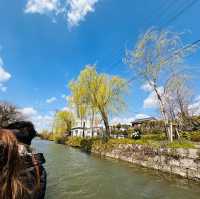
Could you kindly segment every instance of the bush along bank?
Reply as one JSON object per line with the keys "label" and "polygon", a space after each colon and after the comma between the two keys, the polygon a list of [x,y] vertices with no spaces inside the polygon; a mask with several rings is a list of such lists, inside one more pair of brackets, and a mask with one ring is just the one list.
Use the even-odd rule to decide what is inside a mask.
{"label": "bush along bank", "polygon": [[200,149],[196,149],[192,144],[186,141],[175,142],[170,144],[157,142],[150,140],[146,140],[116,139],[111,139],[106,143],[102,143],[101,139],[91,139],[73,138],[69,138],[66,144],[73,147],[77,147],[84,151],[93,153],[99,155],[121,160],[129,162],[133,164],[137,164],[145,167],[154,169],[173,174],[176,174],[189,179],[196,180],[200,181]]}

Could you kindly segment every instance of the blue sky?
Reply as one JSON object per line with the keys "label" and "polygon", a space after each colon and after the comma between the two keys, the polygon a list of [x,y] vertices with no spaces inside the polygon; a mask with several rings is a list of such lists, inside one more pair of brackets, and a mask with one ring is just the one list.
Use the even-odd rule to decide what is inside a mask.
{"label": "blue sky", "polygon": [[[151,26],[162,27],[169,27],[173,30],[179,32],[188,31],[183,38],[184,42],[188,43],[200,39],[200,29],[197,22],[200,17],[200,1],[185,11],[185,12],[170,23],[168,23],[179,11],[183,7],[187,5],[189,1],[181,0],[173,1],[157,0],[61,0],[1,0],[0,3],[0,75],[0,99],[8,101],[15,104],[22,109],[27,116],[31,116],[38,126],[45,125],[51,120],[52,114],[55,110],[61,109],[68,105],[63,95],[69,96],[68,82],[76,77],[86,64],[96,64],[98,72],[103,72],[120,75],[125,78],[129,79],[132,75],[127,66],[122,63],[125,49],[133,47],[139,35]],[[123,113],[118,114],[115,119],[124,118],[124,121],[142,114],[147,115],[157,115],[156,109],[150,105],[145,106],[144,102],[151,94],[141,89],[141,82],[135,81],[131,87],[131,91],[126,100],[129,108]],[[200,63],[200,50],[186,60],[187,63],[192,65],[191,70],[194,74],[194,79],[191,83],[197,100],[193,103],[200,105],[199,99],[200,91],[199,73]]]}

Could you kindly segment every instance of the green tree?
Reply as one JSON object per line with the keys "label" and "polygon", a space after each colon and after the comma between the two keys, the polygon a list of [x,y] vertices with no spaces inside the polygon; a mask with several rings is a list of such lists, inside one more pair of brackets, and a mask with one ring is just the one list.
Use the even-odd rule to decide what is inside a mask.
{"label": "green tree", "polygon": [[79,83],[81,82],[76,81],[72,81],[69,83],[69,87],[71,91],[72,95],[70,97],[69,102],[70,100],[70,105],[75,108],[77,117],[79,118],[81,122],[81,126],[83,127],[84,123],[84,121],[86,117],[88,110],[88,103],[87,105],[85,98],[84,100],[85,92],[86,92],[84,87]]}
{"label": "green tree", "polygon": [[61,135],[62,137],[65,132],[69,132],[74,124],[74,122],[75,122],[73,113],[69,111],[58,111],[55,116],[54,123],[54,130],[55,134]]}
{"label": "green tree", "polygon": [[[106,74],[98,74],[94,66],[86,66],[84,70],[82,70],[78,78],[75,82],[72,82],[70,88],[77,87],[79,88],[79,90],[83,91],[81,97],[81,98],[80,102],[82,106],[83,104],[91,109],[94,109],[100,114],[106,130],[105,137],[109,137],[110,132],[109,125],[109,113],[119,111],[123,109],[125,105],[124,98],[124,92],[125,92],[127,88],[127,84],[125,80],[117,76],[110,76]],[[71,89],[72,93],[72,99],[74,95],[75,94],[73,89]]]}

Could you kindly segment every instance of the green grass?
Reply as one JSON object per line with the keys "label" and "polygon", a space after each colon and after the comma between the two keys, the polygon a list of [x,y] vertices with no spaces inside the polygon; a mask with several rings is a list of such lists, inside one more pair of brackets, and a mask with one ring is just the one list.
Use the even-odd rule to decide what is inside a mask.
{"label": "green grass", "polygon": [[185,140],[182,140],[178,141],[174,141],[171,143],[167,143],[165,146],[168,148],[185,148],[183,149],[195,148],[194,144],[189,141]]}
{"label": "green grass", "polygon": [[84,150],[90,152],[93,147],[98,148],[104,150],[110,150],[118,145],[123,144],[133,144],[144,145],[149,146],[154,148],[158,148],[162,147],[167,148],[195,148],[194,144],[187,140],[177,140],[170,143],[166,140],[164,142],[162,138],[161,140],[163,141],[157,141],[157,138],[153,140],[154,139],[147,139],[147,137],[138,140],[128,139],[130,138],[120,139],[108,139],[110,140],[106,143],[103,143],[101,139],[89,139],[78,137],[70,137],[66,142],[66,144],[71,146],[74,147],[78,147]]}

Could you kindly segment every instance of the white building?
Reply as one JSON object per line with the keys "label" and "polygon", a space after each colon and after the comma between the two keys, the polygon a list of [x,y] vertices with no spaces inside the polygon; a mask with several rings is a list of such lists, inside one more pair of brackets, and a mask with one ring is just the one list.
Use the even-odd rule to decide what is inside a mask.
{"label": "white building", "polygon": [[97,137],[102,135],[103,129],[100,127],[87,128],[83,129],[83,127],[74,127],[76,128],[72,128],[71,131],[71,136],[74,137]]}

